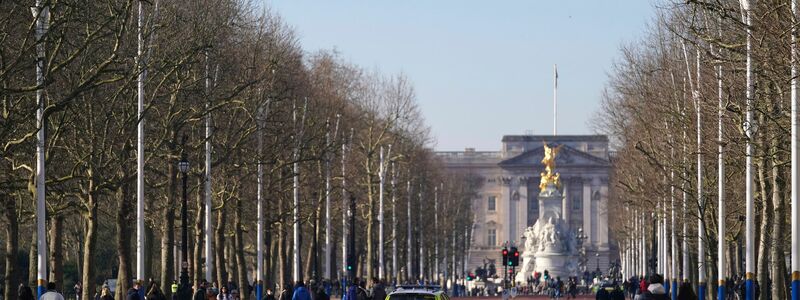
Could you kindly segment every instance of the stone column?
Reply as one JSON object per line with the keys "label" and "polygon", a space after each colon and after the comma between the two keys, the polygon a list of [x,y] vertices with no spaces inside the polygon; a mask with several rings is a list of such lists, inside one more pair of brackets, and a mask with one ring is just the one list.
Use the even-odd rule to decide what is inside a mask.
{"label": "stone column", "polygon": [[562,214],[562,218],[570,229],[571,230],[570,222],[571,218],[571,202],[569,190],[569,184],[565,179],[562,184],[563,188]]}
{"label": "stone column", "polygon": [[517,241],[518,245],[523,244],[520,238],[524,233],[525,229],[529,226],[527,217],[528,211],[528,197],[529,199],[528,190],[528,177],[519,177],[518,182],[518,187],[519,197],[517,200],[517,213],[517,236],[513,238]]}
{"label": "stone column", "polygon": [[608,218],[608,188],[607,183],[603,183],[600,187],[600,197],[598,205],[598,211],[596,215],[598,218],[597,226],[598,224],[598,245],[600,251],[605,251],[609,250]]}
{"label": "stone column", "polygon": [[591,194],[592,190],[588,180],[584,180],[583,185],[583,204],[582,208],[583,212],[583,228],[584,234],[589,238],[585,241],[587,248],[591,248],[591,236],[593,236],[592,224],[591,203]]}
{"label": "stone column", "polygon": [[503,242],[513,240],[515,235],[516,227],[516,201],[512,201],[514,190],[513,185],[510,177],[502,177],[502,183],[504,192],[502,197],[505,202],[505,213],[504,218],[505,222],[505,231],[506,235],[504,240],[498,240],[498,244],[502,244]]}

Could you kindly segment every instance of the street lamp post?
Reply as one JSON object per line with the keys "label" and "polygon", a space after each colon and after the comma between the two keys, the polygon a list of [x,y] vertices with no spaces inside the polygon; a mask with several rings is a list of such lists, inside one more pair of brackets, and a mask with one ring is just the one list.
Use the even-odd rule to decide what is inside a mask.
{"label": "street lamp post", "polygon": [[181,218],[182,222],[181,227],[181,263],[180,286],[178,293],[178,300],[188,300],[191,298],[190,291],[191,288],[189,283],[188,270],[188,266],[187,233],[188,229],[187,208],[187,184],[189,163],[184,152],[178,164],[179,170],[182,175],[182,182],[183,188],[181,212]]}
{"label": "street lamp post", "polygon": [[600,274],[601,272],[600,268],[600,264],[599,253],[595,253],[597,264],[597,273]]}
{"label": "street lamp post", "polygon": [[576,237],[578,245],[579,257],[579,269],[582,273],[587,271],[587,263],[586,250],[584,242],[587,240],[588,236],[587,237],[582,228],[578,228]]}

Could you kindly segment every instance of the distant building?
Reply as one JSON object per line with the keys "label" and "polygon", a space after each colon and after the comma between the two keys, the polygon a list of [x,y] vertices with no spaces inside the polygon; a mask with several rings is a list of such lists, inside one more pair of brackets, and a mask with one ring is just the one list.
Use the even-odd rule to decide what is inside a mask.
{"label": "distant building", "polygon": [[523,235],[525,228],[534,225],[539,215],[538,201],[540,174],[545,169],[541,162],[543,155],[543,141],[551,145],[564,145],[556,159],[556,172],[560,173],[564,198],[562,206],[563,217],[572,232],[582,228],[586,236],[587,256],[587,270],[592,271],[599,267],[603,272],[607,271],[611,257],[617,258],[616,252],[612,256],[612,246],[609,242],[608,208],[609,173],[611,169],[608,137],[603,135],[547,136],[521,135],[503,136],[501,151],[492,152],[476,151],[469,148],[462,152],[437,152],[437,156],[444,162],[448,170],[469,173],[479,177],[483,182],[477,197],[472,202],[475,219],[467,269],[472,270],[482,266],[486,260],[494,260],[498,273],[502,271],[500,250],[506,241],[514,241],[521,250],[524,246]]}

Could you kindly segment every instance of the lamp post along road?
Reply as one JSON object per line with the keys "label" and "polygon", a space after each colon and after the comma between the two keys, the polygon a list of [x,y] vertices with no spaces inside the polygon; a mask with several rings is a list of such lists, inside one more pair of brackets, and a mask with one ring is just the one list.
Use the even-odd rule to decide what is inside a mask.
{"label": "lamp post along road", "polygon": [[187,245],[188,237],[188,225],[187,208],[188,204],[187,199],[187,181],[188,177],[189,163],[184,152],[181,159],[178,164],[179,170],[182,175],[182,194],[181,217],[181,262],[180,285],[178,293],[178,300],[189,300],[191,297],[191,286],[189,282],[188,267],[188,249]]}

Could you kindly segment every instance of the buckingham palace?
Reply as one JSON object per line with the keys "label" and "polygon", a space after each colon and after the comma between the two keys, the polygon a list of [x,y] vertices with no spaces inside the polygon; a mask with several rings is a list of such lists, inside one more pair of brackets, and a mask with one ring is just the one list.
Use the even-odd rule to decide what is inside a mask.
{"label": "buckingham palace", "polygon": [[593,270],[599,267],[604,272],[612,259],[616,259],[616,247],[610,243],[607,212],[609,176],[611,168],[608,137],[601,135],[508,135],[503,137],[500,151],[476,151],[470,148],[455,152],[437,152],[437,156],[443,161],[448,171],[468,173],[479,178],[483,183],[472,203],[474,214],[474,224],[467,269],[473,270],[489,261],[494,261],[495,266],[500,267],[501,251],[504,242],[513,241],[524,252],[523,234],[526,228],[535,224],[539,215],[539,185],[544,166],[541,162],[544,155],[543,143],[563,146],[556,160],[556,170],[561,176],[563,200],[562,204],[563,218],[571,231],[582,229],[586,237],[584,244],[588,260],[587,269]]}

